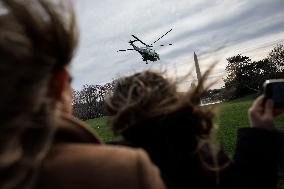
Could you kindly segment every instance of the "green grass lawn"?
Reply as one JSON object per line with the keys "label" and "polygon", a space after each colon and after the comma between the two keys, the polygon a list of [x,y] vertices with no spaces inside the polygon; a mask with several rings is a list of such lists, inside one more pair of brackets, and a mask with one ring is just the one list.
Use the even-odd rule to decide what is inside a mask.
{"label": "green grass lawn", "polygon": [[254,100],[252,96],[251,96],[239,99],[230,102],[226,102],[221,104],[217,107],[216,124],[217,129],[216,136],[217,140],[224,150],[231,156],[233,155],[234,148],[236,141],[236,134],[238,129],[244,127],[248,127],[249,123],[247,113],[248,108],[250,107],[253,101]]}
{"label": "green grass lawn", "polygon": [[[247,115],[247,111],[253,102],[254,98],[253,96],[246,97],[216,105],[217,107],[217,112],[216,119],[215,123],[217,128],[215,136],[213,136],[215,141],[220,144],[225,151],[231,157],[233,154],[236,141],[236,134],[238,128],[247,127],[249,126],[248,116]],[[109,125],[107,122],[107,118],[97,118],[92,120],[88,120],[87,123],[95,129],[99,135],[105,142],[118,139],[114,137],[112,133]],[[282,116],[277,119],[277,125],[283,126],[279,128],[284,128],[284,117]]]}
{"label": "green grass lawn", "polygon": [[97,118],[90,120],[85,121],[93,128],[95,129],[97,133],[101,138],[104,142],[111,141],[115,139],[116,138],[112,133],[111,128],[107,121],[107,118],[105,117],[99,117],[101,118]]}
{"label": "green grass lawn", "polygon": [[[236,134],[238,129],[244,127],[249,127],[249,123],[248,119],[247,112],[249,108],[252,104],[254,100],[255,96],[246,97],[216,105],[217,112],[215,121],[216,129],[213,133],[215,134],[212,137],[214,142],[219,143],[220,145],[231,158],[233,155],[236,142]],[[110,126],[107,122],[107,117],[97,118],[92,120],[88,120],[87,123],[92,126],[103,140],[105,142],[118,139],[118,137],[113,136]],[[282,115],[276,120],[276,124],[280,129],[284,129],[284,116]],[[284,188],[284,173],[280,172],[279,188]]]}
{"label": "green grass lawn", "polygon": [[[216,136],[217,140],[224,150],[225,152],[231,156],[233,155],[234,149],[236,143],[236,139],[237,129],[245,127],[249,127],[248,113],[247,113],[249,108],[252,104],[255,98],[253,96],[250,96],[246,97],[235,100],[228,102],[223,103],[219,105],[216,118],[217,133]],[[284,123],[284,116],[282,115],[277,118],[276,123],[277,127],[281,129],[283,129]]]}

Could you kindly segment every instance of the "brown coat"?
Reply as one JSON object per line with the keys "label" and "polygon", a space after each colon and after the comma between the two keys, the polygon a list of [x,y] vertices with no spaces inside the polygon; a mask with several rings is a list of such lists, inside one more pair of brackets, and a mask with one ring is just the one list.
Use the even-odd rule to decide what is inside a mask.
{"label": "brown coat", "polygon": [[39,189],[90,189],[94,188],[99,189],[109,189],[113,188],[120,189],[164,189],[165,187],[159,175],[159,171],[152,163],[142,149],[135,150],[124,147],[119,147],[100,144],[98,138],[86,127],[80,122],[72,118],[63,118],[56,136],[56,141],[51,151],[43,164],[38,180],[37,187]]}

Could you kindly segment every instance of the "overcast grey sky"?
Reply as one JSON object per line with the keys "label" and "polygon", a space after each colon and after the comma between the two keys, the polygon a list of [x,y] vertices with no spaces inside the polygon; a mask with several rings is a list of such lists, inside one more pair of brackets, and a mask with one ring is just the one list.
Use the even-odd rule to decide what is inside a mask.
{"label": "overcast grey sky", "polygon": [[[106,0],[102,1],[96,0],[74,0],[80,29],[80,43],[71,68],[74,77],[73,88],[79,89],[85,84],[103,84],[117,77],[148,69],[165,70],[170,77],[185,75],[193,65],[193,52],[197,52],[202,72],[206,69],[211,62],[219,61],[210,78],[219,78],[223,76],[226,64],[226,58],[240,53],[248,56],[255,60],[263,59],[276,43],[284,43],[284,0],[168,0]],[[157,62],[150,62],[147,66],[142,60],[140,55],[134,51],[116,53],[116,50],[130,48],[128,43],[133,33],[146,43],[150,43],[172,28],[174,29],[156,45],[172,43],[174,46],[160,47],[156,49],[160,56],[161,60]],[[221,86],[220,82],[216,87]]]}

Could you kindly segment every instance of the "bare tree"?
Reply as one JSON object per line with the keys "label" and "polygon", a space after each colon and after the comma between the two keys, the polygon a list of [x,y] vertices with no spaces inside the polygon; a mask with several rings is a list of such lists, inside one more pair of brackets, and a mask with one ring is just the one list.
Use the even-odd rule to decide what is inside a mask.
{"label": "bare tree", "polygon": [[113,82],[105,84],[106,85],[84,85],[82,90],[81,91],[77,91],[73,90],[73,112],[75,116],[83,120],[92,119],[96,117],[106,116],[105,106],[105,102],[104,101],[107,94],[113,89],[115,83],[113,80]]}

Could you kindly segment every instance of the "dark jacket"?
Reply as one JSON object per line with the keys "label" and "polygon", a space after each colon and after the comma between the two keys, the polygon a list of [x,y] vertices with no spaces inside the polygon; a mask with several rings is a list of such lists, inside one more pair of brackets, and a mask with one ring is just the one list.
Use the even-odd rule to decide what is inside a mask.
{"label": "dark jacket", "polygon": [[[284,134],[276,130],[270,131],[260,129],[246,128],[238,129],[236,149],[235,148],[234,162],[230,162],[226,155],[221,151],[217,151],[219,154],[217,160],[224,165],[229,162],[226,167],[219,172],[216,172],[204,169],[204,162],[200,161],[200,156],[193,151],[190,145],[186,148],[175,149],[174,151],[166,153],[163,149],[154,145],[150,145],[151,138],[147,138],[146,134],[142,133],[149,143],[126,142],[128,141],[113,142],[111,143],[135,147],[143,147],[149,154],[154,163],[160,168],[163,179],[169,188],[223,188],[246,189],[275,189],[277,188],[279,165],[283,168],[284,162]],[[212,148],[208,146],[202,149],[205,162],[212,162]],[[156,141],[161,141],[162,137],[154,136],[160,138]]]}
{"label": "dark jacket", "polygon": [[[111,144],[115,144],[124,145],[136,148],[143,148],[149,155],[151,159],[160,169],[160,171],[165,183],[169,189],[192,188],[209,188],[211,189],[230,188],[231,180],[231,163],[228,157],[220,150],[205,143],[204,145],[200,146],[199,140],[196,136],[197,131],[194,127],[187,123],[191,123],[191,120],[184,120],[188,117],[184,116],[184,112],[178,112],[170,116],[163,116],[145,120],[134,127],[130,127],[122,133],[124,140],[116,142],[111,142]],[[219,168],[225,167],[219,171],[211,169],[218,163]]]}
{"label": "dark jacket", "polygon": [[[215,147],[204,146],[199,154],[189,149],[180,149],[180,151],[176,151],[171,154],[163,152],[160,150],[155,150],[155,146],[146,146],[142,144],[137,144],[124,141],[119,142],[111,142],[111,144],[124,145],[136,148],[142,148],[147,151],[151,159],[160,169],[161,175],[165,183],[169,189],[192,188],[208,188],[212,189],[231,188],[231,173],[232,175],[231,168],[232,164],[228,157],[221,151],[218,151]],[[212,170],[215,162],[219,164],[221,169],[217,171]],[[212,151],[214,151],[218,154],[216,159],[213,158]]]}
{"label": "dark jacket", "polygon": [[234,184],[235,188],[242,188],[244,189],[249,188],[251,189],[256,188],[273,189],[277,188],[278,174],[278,158],[281,157],[281,152],[284,147],[284,145],[280,146],[281,142],[284,138],[283,134],[276,130],[270,131],[262,129],[248,128],[243,128],[238,131],[236,150],[234,158]]}

